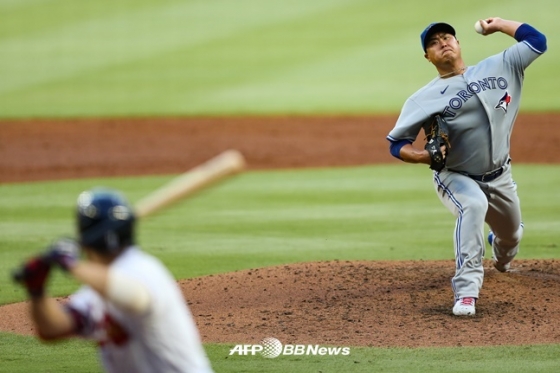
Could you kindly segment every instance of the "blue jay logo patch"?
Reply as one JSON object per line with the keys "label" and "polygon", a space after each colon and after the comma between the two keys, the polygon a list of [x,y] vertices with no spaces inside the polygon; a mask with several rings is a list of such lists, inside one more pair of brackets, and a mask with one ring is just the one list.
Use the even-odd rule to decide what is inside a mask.
{"label": "blue jay logo patch", "polygon": [[511,101],[511,97],[508,93],[507,90],[504,95],[502,97],[499,102],[495,107],[495,109],[503,109],[505,114],[506,112],[507,114],[507,109]]}

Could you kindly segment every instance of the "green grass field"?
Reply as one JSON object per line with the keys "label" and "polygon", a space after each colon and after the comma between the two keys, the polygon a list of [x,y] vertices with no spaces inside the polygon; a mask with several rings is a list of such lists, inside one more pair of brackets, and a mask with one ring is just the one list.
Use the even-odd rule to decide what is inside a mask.
{"label": "green grass field", "polygon": [[[431,21],[447,21],[456,27],[466,63],[472,64],[509,46],[513,41],[502,34],[484,38],[474,32],[473,25],[478,18],[495,16],[529,22],[548,35],[549,51],[527,70],[522,111],[560,111],[556,93],[560,78],[556,72],[560,59],[558,1],[550,0],[494,2],[478,0],[456,4],[447,1],[295,0],[119,0],[76,1],[66,0],[0,0],[0,118],[276,114],[351,114],[397,113],[406,98],[436,75],[434,68],[424,60],[418,34]],[[243,269],[306,261],[339,259],[390,260],[452,258],[451,237],[454,220],[434,196],[427,168],[402,165],[292,171],[249,172],[140,224],[139,239],[144,249],[161,258],[178,279]],[[388,349],[353,347],[350,357],[324,358],[283,357],[268,360],[258,357],[228,357],[228,345],[206,345],[208,353],[217,372],[557,372],[560,366],[560,345],[475,348]],[[60,235],[72,235],[72,205],[79,191],[98,185],[120,188],[134,201],[174,176],[170,176],[75,180],[22,184],[0,185],[0,274],[0,304],[24,300],[24,293],[9,281],[9,270]],[[514,174],[519,186],[526,229],[520,258],[559,258],[560,237],[558,233],[560,204],[557,195],[560,171],[556,166],[515,165]],[[81,341],[70,341],[47,347],[32,338],[3,333],[0,337],[0,372],[100,372],[92,344]],[[54,295],[66,295],[78,285],[57,272],[49,286]]]}
{"label": "green grass field", "polygon": [[[246,173],[142,222],[139,227],[139,239],[143,248],[162,259],[178,279],[295,262],[338,259],[353,260],[452,259],[451,238],[454,219],[434,197],[429,172],[424,167],[404,166],[381,166],[295,171],[266,171]],[[394,349],[354,348],[348,357],[282,357],[272,360],[256,357],[228,356],[230,345],[207,345],[208,351],[217,372],[315,372],[319,371],[394,372],[410,371],[427,372],[553,372],[560,364],[559,345],[484,348],[430,349]],[[0,204],[6,211],[0,218],[0,272],[5,273],[58,235],[72,234],[72,209],[74,198],[82,190],[98,184],[117,188],[129,195],[132,202],[169,179],[161,176],[48,182],[6,185],[0,186]],[[560,237],[553,227],[559,226],[560,201],[555,197],[560,176],[555,166],[516,165],[514,172],[523,204],[526,229],[520,258],[557,258]],[[0,340],[2,346],[0,358],[10,372],[36,371],[39,361],[58,372],[89,372],[99,370],[91,345],[81,342],[64,343],[48,350],[31,338],[2,334]],[[7,277],[0,278],[0,304],[25,299],[24,292],[12,284]],[[49,284],[54,295],[66,295],[77,287],[75,282],[58,273]],[[24,354],[31,346],[39,351],[33,359]]]}
{"label": "green grass field", "polygon": [[[398,372],[427,373],[435,372],[468,373],[474,372],[481,373],[509,372],[514,373],[541,372],[557,373],[559,348],[553,345],[533,346],[472,348],[474,347],[430,349],[426,348],[414,349],[382,349],[352,348],[350,356],[341,357],[296,357],[284,356],[274,359],[265,359],[261,357],[229,356],[230,345],[207,345],[206,350],[216,372],[257,373],[267,372],[274,373],[296,372],[300,373],[377,372]],[[100,373],[92,345],[82,341],[64,342],[53,345],[45,345],[25,337],[0,333],[0,351],[9,353],[9,358],[2,361],[1,372],[20,373],[36,372],[79,373]],[[33,348],[33,354],[29,354],[29,348]]]}
{"label": "green grass field", "polygon": [[[452,240],[454,217],[435,199],[429,172],[424,166],[402,165],[308,170],[304,171],[266,171],[246,173],[199,195],[180,205],[139,223],[139,243],[166,263],[178,279],[293,262],[323,260],[358,260],[453,259]],[[0,272],[7,273],[9,269],[59,236],[73,235],[73,206],[78,192],[96,185],[116,188],[123,191],[133,202],[170,179],[160,176],[80,180],[0,185],[0,204],[4,212],[0,217]],[[560,176],[555,166],[532,166],[516,165],[514,170],[522,202],[526,230],[520,258],[558,258],[559,234],[552,228],[560,225],[560,201],[556,197]],[[25,294],[10,284],[7,277],[0,277],[0,304],[25,299]],[[54,279],[55,295],[67,294],[75,284],[61,276]]]}
{"label": "green grass field", "polygon": [[434,68],[425,61],[419,42],[419,34],[428,23],[442,19],[456,26],[466,62],[471,64],[512,44],[512,39],[501,34],[485,38],[475,33],[473,25],[477,19],[494,15],[529,22],[549,36],[549,52],[527,71],[524,104],[525,110],[559,110],[555,87],[560,86],[560,78],[556,72],[560,59],[559,24],[556,20],[557,0],[549,0],[494,2],[475,0],[461,5],[460,11],[443,0],[430,0],[428,4],[414,0],[386,1],[356,0],[235,0],[120,0],[77,1],[63,0],[1,0],[0,5],[0,117],[59,116],[104,116],[203,115],[273,113],[361,113],[397,111],[407,97],[436,75]]}

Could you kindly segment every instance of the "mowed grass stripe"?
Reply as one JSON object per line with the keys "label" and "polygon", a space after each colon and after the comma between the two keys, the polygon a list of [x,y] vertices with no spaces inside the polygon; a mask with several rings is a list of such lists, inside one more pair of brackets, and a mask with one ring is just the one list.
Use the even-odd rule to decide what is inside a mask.
{"label": "mowed grass stripe", "polygon": [[[87,17],[80,22],[70,17],[46,30],[27,36],[14,35],[0,39],[0,49],[8,55],[17,56],[24,64],[15,64],[14,58],[5,60],[0,65],[6,78],[0,88],[0,93],[20,90],[35,85],[39,85],[89,74],[93,71],[116,65],[120,65],[160,55],[172,50],[187,48],[222,38],[226,38],[242,31],[300,16],[344,2],[338,0],[304,3],[295,1],[281,2],[270,2],[265,6],[259,6],[251,0],[241,0],[236,2],[180,1],[170,1],[144,8],[130,2],[126,13],[118,7],[116,12],[100,12],[98,17]],[[45,15],[56,18],[56,13],[51,11]],[[36,59],[45,53],[48,58]],[[25,24],[20,24],[20,28],[25,30]],[[86,7],[85,15],[90,11]],[[104,4],[111,9],[109,3]],[[244,12],[240,9],[250,9]],[[78,7],[75,12],[82,10]],[[24,70],[29,74],[23,75]]]}
{"label": "mowed grass stripe", "polygon": [[[434,19],[432,13],[423,12],[424,5],[413,1],[374,3],[362,0],[344,1],[339,0],[298,2],[293,0],[255,1],[128,1],[116,5],[106,0],[85,5],[67,1],[28,2],[26,7],[5,6],[10,10],[9,24],[0,29],[0,68],[0,116],[96,116],[269,113],[362,113],[398,111],[406,98],[435,75],[434,69],[424,60],[418,37],[422,28]],[[471,64],[510,45],[512,39],[501,34],[485,38],[473,32],[472,23],[483,14],[501,14],[501,6],[473,0],[460,13],[442,10],[440,17],[456,25],[467,63]],[[528,70],[523,106],[525,110],[559,109],[552,93],[556,86],[553,71],[560,56],[559,40],[549,38],[550,51]],[[509,2],[507,17],[529,21],[550,36],[560,27],[551,14],[544,14],[520,1]],[[443,0],[435,0],[432,6],[445,8]]]}
{"label": "mowed grass stripe", "polygon": [[[374,372],[397,373],[405,372],[424,373],[471,372],[484,373],[524,373],[528,372],[555,373],[558,367],[560,347],[555,345],[436,348],[405,349],[401,348],[375,348],[355,347],[349,340],[346,346],[351,346],[350,356],[280,356],[274,359],[266,359],[258,354],[254,356],[246,356],[228,355],[233,345],[208,344],[204,346],[216,372],[224,373],[235,372],[259,373],[263,372],[274,373],[294,372],[301,373],[315,373],[319,370],[326,372]],[[84,341],[73,340],[55,344],[43,344],[31,337],[18,336],[6,333],[0,333],[0,347],[3,353],[2,360],[2,368],[12,373],[20,373],[47,371],[82,373],[102,372],[93,343]],[[325,343],[320,346],[331,346]]]}
{"label": "mowed grass stripe", "polygon": [[[172,208],[139,223],[139,241],[143,248],[162,259],[178,279],[279,264],[321,260],[358,260],[453,259],[452,237],[455,219],[439,202],[433,190],[430,172],[426,167],[411,165],[369,166],[347,168],[248,172],[202,193]],[[145,177],[97,179],[4,185],[0,186],[0,250],[1,254],[0,271],[6,273],[28,256],[44,247],[55,238],[64,235],[74,235],[73,204],[80,191],[99,184],[123,190],[133,202],[170,180],[171,176]],[[515,165],[513,174],[518,183],[526,229],[519,258],[557,258],[560,238],[555,227],[560,224],[557,214],[560,204],[555,194],[560,177],[556,166]],[[10,283],[8,277],[0,278],[0,302],[22,300],[25,294]],[[76,284],[68,282],[65,286],[52,288],[56,294],[62,295]]]}

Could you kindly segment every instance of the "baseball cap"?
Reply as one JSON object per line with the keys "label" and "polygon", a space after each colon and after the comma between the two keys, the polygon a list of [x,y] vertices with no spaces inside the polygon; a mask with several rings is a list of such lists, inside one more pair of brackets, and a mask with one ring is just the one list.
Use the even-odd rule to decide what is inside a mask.
{"label": "baseball cap", "polygon": [[440,22],[432,23],[425,28],[420,37],[423,50],[426,52],[426,45],[429,39],[434,33],[439,32],[445,32],[450,34],[454,36],[456,35],[455,29],[450,25],[446,23]]}

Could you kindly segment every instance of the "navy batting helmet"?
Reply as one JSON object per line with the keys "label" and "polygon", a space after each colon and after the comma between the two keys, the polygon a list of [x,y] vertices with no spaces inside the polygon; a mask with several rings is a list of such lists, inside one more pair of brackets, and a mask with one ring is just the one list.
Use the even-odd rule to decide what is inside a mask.
{"label": "navy batting helmet", "polygon": [[135,217],[132,209],[125,198],[118,192],[110,189],[99,188],[83,192],[79,195],[77,203],[77,221],[80,244],[85,247],[91,248],[101,253],[118,253],[121,249],[134,243],[134,235]]}

